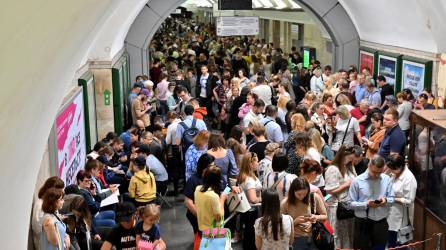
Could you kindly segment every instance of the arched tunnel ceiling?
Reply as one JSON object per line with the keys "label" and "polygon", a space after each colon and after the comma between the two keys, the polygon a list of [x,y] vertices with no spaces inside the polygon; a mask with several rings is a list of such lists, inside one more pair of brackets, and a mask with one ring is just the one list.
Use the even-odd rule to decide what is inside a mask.
{"label": "arched tunnel ceiling", "polygon": [[[5,226],[0,227],[0,240],[3,249],[26,249],[26,243],[32,199],[38,171],[49,133],[58,109],[73,79],[75,71],[89,59],[109,60],[121,49],[130,26],[147,1],[143,0],[87,0],[65,1],[56,0],[36,1],[4,1],[0,13],[0,81],[2,88],[0,92],[0,137],[3,142],[0,146],[0,156],[2,160],[0,180],[1,199],[0,208],[1,220]],[[446,14],[446,0],[339,0],[342,5],[351,18],[362,40],[432,52],[444,52],[446,48],[446,35],[443,19]],[[311,1],[312,8],[317,10],[317,5],[323,2],[336,3],[336,0]],[[150,0],[149,4],[154,8],[158,5],[163,5],[167,0]],[[160,22],[159,18],[163,13],[155,13],[152,22]],[[326,11],[322,5],[321,13]]]}

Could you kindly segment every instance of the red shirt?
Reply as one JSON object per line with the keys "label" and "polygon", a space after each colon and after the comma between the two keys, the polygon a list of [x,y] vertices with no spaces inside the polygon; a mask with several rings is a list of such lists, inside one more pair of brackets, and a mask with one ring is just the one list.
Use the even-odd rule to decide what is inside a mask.
{"label": "red shirt", "polygon": [[[352,109],[350,113],[351,113],[352,117],[356,118],[358,120],[367,114],[363,114],[359,108],[359,107],[356,108]],[[360,123],[359,124],[361,136],[364,136],[365,134],[365,121],[364,121]]]}

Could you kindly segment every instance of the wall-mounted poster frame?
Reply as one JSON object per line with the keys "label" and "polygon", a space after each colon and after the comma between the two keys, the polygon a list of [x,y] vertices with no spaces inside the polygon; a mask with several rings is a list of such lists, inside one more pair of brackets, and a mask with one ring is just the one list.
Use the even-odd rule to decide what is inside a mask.
{"label": "wall-mounted poster frame", "polygon": [[362,72],[365,67],[366,67],[370,68],[370,72],[372,76],[375,74],[377,67],[377,62],[378,52],[377,50],[365,47],[360,47],[359,54],[359,60],[358,64],[359,66],[358,72]]}
{"label": "wall-mounted poster frame", "polygon": [[78,85],[83,88],[84,108],[85,127],[86,147],[87,152],[93,149],[94,146],[98,140],[98,136],[96,106],[95,83],[93,74],[87,72],[78,79]]}
{"label": "wall-mounted poster frame", "polygon": [[83,87],[78,87],[69,94],[68,97],[60,109],[55,119],[49,138],[49,147],[50,161],[56,174],[64,181],[66,186],[72,184],[76,184],[76,173],[85,166],[86,152],[85,130],[84,111],[84,102]]}
{"label": "wall-mounted poster frame", "polygon": [[379,51],[377,63],[377,75],[383,75],[386,79],[387,83],[393,86],[395,93],[401,90],[401,61],[402,55],[387,52]]}
{"label": "wall-mounted poster frame", "polygon": [[428,60],[405,56],[402,56],[402,67],[401,69],[402,81],[401,85],[402,89],[408,88],[413,92],[414,97],[418,97],[418,95],[424,90],[422,89],[431,88],[432,80],[432,66],[433,62]]}

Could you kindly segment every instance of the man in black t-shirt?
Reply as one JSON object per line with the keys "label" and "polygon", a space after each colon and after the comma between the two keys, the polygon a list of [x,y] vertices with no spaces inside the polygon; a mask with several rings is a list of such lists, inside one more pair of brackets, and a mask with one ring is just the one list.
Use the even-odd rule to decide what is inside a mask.
{"label": "man in black t-shirt", "polygon": [[100,250],[111,250],[113,246],[118,250],[136,250],[136,234],[135,230],[136,208],[131,202],[125,202],[117,206],[116,215],[116,219],[119,223],[119,225],[112,229],[112,230],[106,238]]}
{"label": "man in black t-shirt", "polygon": [[382,75],[379,75],[377,78],[377,82],[378,86],[381,90],[380,95],[381,93],[381,99],[382,103],[381,108],[382,110],[387,104],[386,96],[390,96],[389,95],[393,96],[394,94],[394,86],[391,85],[386,82],[386,78]]}
{"label": "man in black t-shirt", "polygon": [[353,157],[352,162],[355,168],[357,175],[359,175],[363,173],[367,170],[369,162],[369,159],[365,158],[363,155],[363,148],[357,145],[356,145],[354,146],[353,147]]}

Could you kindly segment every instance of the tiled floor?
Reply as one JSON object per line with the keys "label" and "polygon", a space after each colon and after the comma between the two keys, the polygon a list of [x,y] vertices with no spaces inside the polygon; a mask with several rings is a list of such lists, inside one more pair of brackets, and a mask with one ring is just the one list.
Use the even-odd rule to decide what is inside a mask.
{"label": "tiled floor", "polygon": [[[167,197],[167,199],[173,206],[173,208],[169,208],[165,205],[162,206],[161,213],[160,225],[161,229],[161,235],[167,245],[167,249],[172,250],[193,250],[193,231],[186,217],[186,209],[184,203],[184,197],[182,195],[176,198],[172,197]],[[240,244],[233,244],[233,250],[241,250]]]}

